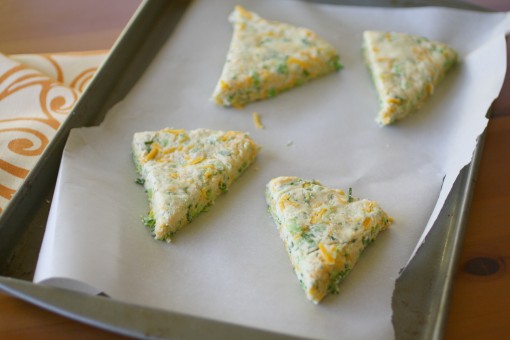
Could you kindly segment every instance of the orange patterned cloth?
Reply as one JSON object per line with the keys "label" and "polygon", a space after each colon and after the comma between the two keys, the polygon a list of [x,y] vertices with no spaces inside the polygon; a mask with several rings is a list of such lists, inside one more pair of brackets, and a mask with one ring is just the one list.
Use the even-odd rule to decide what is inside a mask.
{"label": "orange patterned cloth", "polygon": [[13,55],[7,56],[0,54],[0,215],[3,212],[41,156],[44,150],[68,116],[77,100],[107,55],[108,51],[92,51],[94,52],[20,55]]}

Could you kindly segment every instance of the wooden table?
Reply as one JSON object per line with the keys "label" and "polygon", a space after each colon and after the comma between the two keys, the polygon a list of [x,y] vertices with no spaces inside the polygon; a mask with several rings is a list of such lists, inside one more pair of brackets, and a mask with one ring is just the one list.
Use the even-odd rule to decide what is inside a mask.
{"label": "wooden table", "polygon": [[[461,252],[444,339],[510,339],[510,95],[510,79],[508,75],[499,99],[494,103],[494,116],[490,119],[465,238]],[[3,0],[0,4],[0,53],[33,53],[109,49],[141,1],[138,0],[23,0]],[[57,339],[62,338],[85,339],[118,338],[122,336],[103,331],[57,315],[0,292],[0,338],[46,338]],[[471,0],[498,10],[510,10],[510,2],[503,0]]]}

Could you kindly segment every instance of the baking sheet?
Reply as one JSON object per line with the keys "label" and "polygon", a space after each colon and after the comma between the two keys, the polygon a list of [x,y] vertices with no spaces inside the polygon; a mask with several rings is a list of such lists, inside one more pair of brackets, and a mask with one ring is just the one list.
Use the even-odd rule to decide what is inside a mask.
{"label": "baking sheet", "polygon": [[[236,2],[226,1],[197,1],[141,80],[125,100],[114,108],[100,127],[73,131],[65,152],[35,281],[61,277],[83,282],[74,288],[91,292],[103,291],[118,299],[267,329],[314,337],[336,337],[340,331],[349,338],[365,338],[376,332],[379,338],[392,338],[390,294],[399,270],[409,259],[430,217],[441,189],[447,193],[460,168],[469,161],[477,138],[486,124],[484,114],[501,86],[505,66],[503,34],[507,26],[506,14],[486,14],[434,9],[391,10],[341,7],[293,2],[275,2],[240,3],[269,19],[281,20],[311,28],[335,45],[340,52],[345,70],[268,100],[237,110],[217,108],[207,101],[220,73],[231,36],[231,28],[226,19]],[[265,208],[263,187],[271,178],[281,174],[320,179],[325,184],[342,188],[353,187],[355,195],[378,200],[397,222],[369,248],[342,287],[340,295],[328,297],[321,306],[314,306],[305,299],[289,263],[275,227]],[[212,208],[179,233],[171,245],[151,240],[139,217],[148,210],[144,190],[134,183],[135,175],[129,148],[133,131],[161,129],[166,126],[189,129],[203,127],[249,131],[263,149],[256,163]],[[447,42],[458,49],[463,60],[420,113],[393,127],[380,128],[373,121],[377,107],[377,99],[360,54],[361,32],[365,29],[403,30]],[[252,111],[259,111],[266,129],[256,130],[251,120]],[[53,284],[69,286],[69,280],[52,280]]]}

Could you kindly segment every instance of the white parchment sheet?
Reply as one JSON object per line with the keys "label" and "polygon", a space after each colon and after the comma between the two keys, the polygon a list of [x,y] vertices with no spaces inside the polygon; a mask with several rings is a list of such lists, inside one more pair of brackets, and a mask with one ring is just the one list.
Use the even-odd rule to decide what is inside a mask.
{"label": "white parchment sheet", "polygon": [[[477,139],[487,124],[485,113],[501,88],[506,66],[504,33],[510,25],[507,13],[489,14],[433,8],[407,9],[362,8],[312,4],[295,1],[263,1],[204,0],[195,2],[141,79],[124,100],[112,109],[101,126],[73,130],[66,146],[34,282],[59,285],[92,293],[102,291],[119,300],[307,337],[358,339],[393,337],[391,298],[398,271],[406,265],[425,230],[432,224],[460,169],[470,161]],[[396,221],[367,249],[349,276],[341,285],[340,294],[327,297],[320,305],[314,305],[305,298],[266,206],[264,195],[265,185],[270,179],[282,175],[295,175],[346,190],[352,186],[354,196],[376,200]],[[148,229],[142,225],[141,217],[148,212],[148,202],[143,187],[135,183],[136,175],[130,152],[132,136],[137,131],[158,130],[166,127],[187,129],[204,128],[247,131],[262,148],[256,162],[213,206],[178,233],[171,244],[153,240]],[[268,19],[282,21],[312,29],[335,46],[340,53],[343,70],[264,101],[257,102],[239,110],[218,107],[208,100],[220,75],[233,30],[226,18],[238,3]],[[362,32],[367,29],[399,31],[417,34],[448,43],[459,51],[461,62],[445,79],[429,102],[417,113],[393,126],[380,128],[374,120],[378,107],[378,100],[361,53]],[[259,113],[266,129],[256,129],[251,117],[254,111]]]}

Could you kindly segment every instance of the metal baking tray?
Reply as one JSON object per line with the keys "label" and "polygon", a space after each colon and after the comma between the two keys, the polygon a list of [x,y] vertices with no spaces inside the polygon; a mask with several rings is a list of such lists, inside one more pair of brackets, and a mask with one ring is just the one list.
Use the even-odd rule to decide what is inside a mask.
{"label": "metal baking tray", "polygon": [[[0,290],[54,312],[90,325],[125,335],[143,338],[291,338],[287,335],[182,314],[124,303],[102,296],[90,296],[62,289],[38,285],[31,282],[44,232],[61,156],[66,139],[71,128],[96,125],[100,123],[108,110],[125,96],[137,81],[158,51],[171,34],[191,1],[187,0],[161,1],[147,1],[142,3],[114,46],[110,55],[76,105],[71,114],[47,148],[36,166],[0,218]],[[440,339],[443,333],[458,255],[467,219],[473,186],[483,145],[483,135],[479,141],[472,160],[460,173],[438,218],[422,247],[397,280],[392,300],[393,316],[392,320],[397,339]],[[453,0],[360,0],[314,1],[347,5],[393,7],[439,6],[484,11],[480,6]]]}

